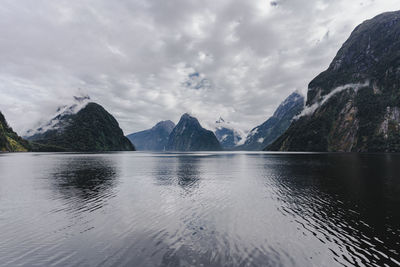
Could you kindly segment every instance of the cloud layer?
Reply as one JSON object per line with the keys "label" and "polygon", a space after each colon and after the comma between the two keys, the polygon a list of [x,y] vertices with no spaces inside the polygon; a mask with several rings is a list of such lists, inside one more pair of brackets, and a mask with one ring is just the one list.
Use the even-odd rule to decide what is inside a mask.
{"label": "cloud layer", "polygon": [[337,0],[283,0],[279,1],[197,0],[123,0],[119,1],[97,0],[67,1],[29,0],[3,0],[0,9],[1,40],[0,45],[0,108],[14,129],[21,133],[52,115],[58,106],[70,101],[73,95],[86,94],[103,106],[115,116],[126,134],[148,128],[161,120],[170,119],[176,122],[182,113],[189,112],[197,116],[204,125],[210,124],[221,116],[226,120],[234,122],[246,131],[267,119],[283,99],[295,90],[306,92],[308,82],[327,67],[341,45],[359,23],[382,12],[400,9],[400,2],[396,0],[367,0],[353,1]]}

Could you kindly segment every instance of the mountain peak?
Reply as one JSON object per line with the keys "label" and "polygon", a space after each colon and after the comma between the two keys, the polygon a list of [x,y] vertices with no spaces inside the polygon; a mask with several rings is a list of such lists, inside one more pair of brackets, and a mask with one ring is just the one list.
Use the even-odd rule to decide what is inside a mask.
{"label": "mountain peak", "polygon": [[[216,121],[215,122],[216,124],[220,124],[225,123],[225,121],[222,117],[218,117],[220,118]],[[228,121],[227,123],[229,123]]]}
{"label": "mountain peak", "polygon": [[171,132],[174,127],[175,127],[175,123],[170,120],[164,120],[166,121],[161,121],[156,124],[156,125],[151,128],[154,129],[159,129],[161,128],[170,129]]}
{"label": "mountain peak", "polygon": [[286,113],[286,111],[291,109],[296,106],[301,105],[299,104],[304,105],[304,96],[299,93],[296,91],[295,91],[292,93],[282,102],[274,113],[273,116],[278,118],[282,118]]}
{"label": "mountain peak", "polygon": [[73,96],[74,100],[78,102],[82,102],[91,100],[90,96],[88,95],[84,95],[80,96]]}
{"label": "mountain peak", "polygon": [[181,120],[183,117],[184,119],[191,118],[195,118],[192,116],[187,112],[185,113],[181,116]]}
{"label": "mountain peak", "polygon": [[64,128],[66,125],[64,119],[72,115],[76,114],[90,103],[90,96],[73,96],[73,100],[72,103],[58,107],[55,114],[49,119],[45,122],[40,124],[34,129],[29,130],[25,133],[25,137],[31,137],[37,134],[41,134],[47,131],[52,130],[58,130]]}
{"label": "mountain peak", "polygon": [[176,151],[198,151],[217,150],[221,150],[221,147],[218,141],[213,132],[205,129],[201,126],[197,118],[193,117],[187,113],[182,115],[180,120],[171,133],[168,141],[167,150]]}
{"label": "mountain peak", "polygon": [[193,127],[200,128],[202,128],[197,118],[194,117],[188,113],[184,113],[181,117],[179,122],[177,123],[180,124],[185,124],[183,125],[189,124]]}
{"label": "mountain peak", "polygon": [[60,112],[48,123],[43,127],[39,128],[28,136],[28,140],[35,142],[53,150],[60,151],[107,151],[134,150],[134,148],[128,139],[124,135],[116,119],[99,104],[92,102],[87,102],[90,100],[86,98],[81,101],[80,105],[74,104],[64,109]]}

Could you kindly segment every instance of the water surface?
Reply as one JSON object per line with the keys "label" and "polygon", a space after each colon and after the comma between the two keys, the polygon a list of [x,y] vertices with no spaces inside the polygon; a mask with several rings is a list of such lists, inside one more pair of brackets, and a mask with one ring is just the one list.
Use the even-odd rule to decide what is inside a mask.
{"label": "water surface", "polygon": [[400,155],[392,154],[277,154],[255,153],[126,153],[87,154],[39,153],[0,154],[0,266],[350,266],[400,266]]}

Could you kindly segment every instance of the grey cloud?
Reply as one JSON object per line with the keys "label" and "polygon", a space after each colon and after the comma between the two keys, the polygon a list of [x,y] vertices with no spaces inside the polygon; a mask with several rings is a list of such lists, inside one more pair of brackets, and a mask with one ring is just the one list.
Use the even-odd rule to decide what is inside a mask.
{"label": "grey cloud", "polygon": [[[305,93],[309,81],[328,66],[337,51],[357,24],[382,12],[400,8],[398,0],[368,1],[289,0],[271,1],[207,0],[203,1],[189,0],[131,0],[115,1],[99,0],[69,1],[24,0],[18,1],[4,0],[0,9],[0,27],[1,31],[0,52],[0,108],[13,127],[20,132],[32,127],[40,120],[48,118],[58,106],[70,101],[75,94],[87,94],[117,117],[125,133],[146,129],[160,120],[173,119],[176,123],[182,113],[190,112],[197,116],[206,125],[212,123],[220,116],[237,124],[245,131],[267,119],[283,99],[296,89]],[[198,73],[212,85],[194,89],[185,85],[191,73]]]}

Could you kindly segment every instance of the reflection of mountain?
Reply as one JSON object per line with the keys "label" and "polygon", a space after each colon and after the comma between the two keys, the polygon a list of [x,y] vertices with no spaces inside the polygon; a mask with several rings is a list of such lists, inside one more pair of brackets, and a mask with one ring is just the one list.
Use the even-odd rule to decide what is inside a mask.
{"label": "reflection of mountain", "polygon": [[185,156],[181,157],[178,157],[178,167],[176,172],[177,178],[177,184],[184,189],[190,191],[197,187],[199,182],[201,173],[200,174],[199,167],[200,161],[199,157],[195,156]]}
{"label": "reflection of mountain", "polygon": [[171,186],[175,186],[185,190],[188,194],[198,187],[198,184],[201,178],[201,173],[199,170],[199,166],[201,162],[201,158],[197,156],[182,155],[172,158],[160,157],[158,162],[156,162],[155,173],[157,181],[160,185]]}
{"label": "reflection of mountain", "polygon": [[[399,244],[400,240],[399,233],[389,229],[398,229],[400,225],[400,217],[398,213],[398,205],[400,201],[400,189],[394,179],[400,171],[400,167],[392,162],[395,156],[370,155],[342,154],[334,155],[330,154],[298,155],[271,155],[265,156],[268,160],[265,165],[265,170],[270,178],[266,180],[267,188],[273,190],[276,197],[282,204],[278,209],[283,215],[292,217],[306,236],[314,236],[333,252],[335,260],[344,265],[355,265],[359,262],[366,266],[371,265],[378,266],[391,265],[390,257],[396,260],[400,257],[378,240],[385,240],[385,244]],[[359,247],[358,253],[353,251],[349,247]],[[342,251],[335,255],[338,245]],[[381,252],[389,256],[383,258]],[[377,254],[371,247],[376,248]],[[341,256],[348,255],[348,259]]]}
{"label": "reflection of mountain", "polygon": [[117,170],[114,163],[107,159],[100,156],[77,156],[75,157],[71,157],[67,162],[63,162],[53,170],[49,179],[52,181],[57,193],[61,194],[63,198],[67,199],[69,204],[73,205],[72,209],[77,209],[87,205],[87,210],[93,208],[100,208],[106,200],[113,196],[112,190],[116,184]]}

